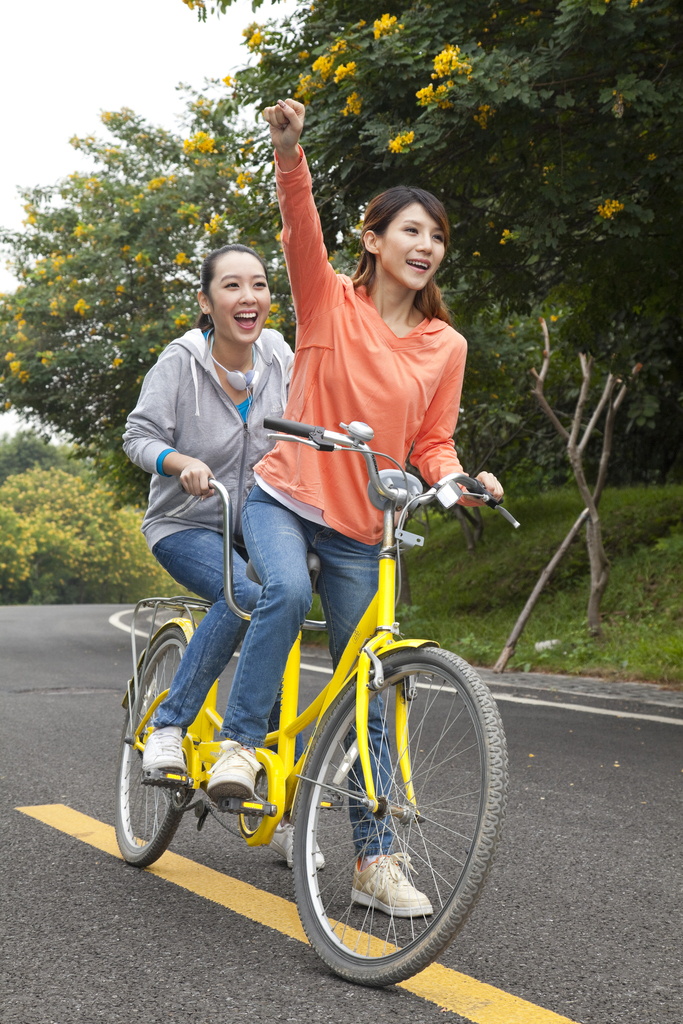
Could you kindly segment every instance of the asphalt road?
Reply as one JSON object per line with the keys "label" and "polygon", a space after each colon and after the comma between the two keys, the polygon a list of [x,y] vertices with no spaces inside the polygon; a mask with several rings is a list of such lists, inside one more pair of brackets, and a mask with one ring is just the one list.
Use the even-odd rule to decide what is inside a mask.
{"label": "asphalt road", "polygon": [[[114,822],[114,771],[122,721],[121,696],[130,672],[129,636],[107,623],[116,606],[0,607],[1,795],[1,1022],[36,1024],[106,1021],[166,1022],[188,1018],[201,1024],[237,1020],[374,1024],[379,1021],[431,1022],[463,1019],[398,988],[369,990],[352,987],[331,975],[310,948],[118,860],[17,812],[16,806],[62,803],[109,824]],[[511,762],[511,796],[504,838],[492,876],[470,922],[440,962],[578,1022],[606,1024],[679,1024],[683,1021],[681,785],[683,781],[683,727],[643,718],[618,718],[566,708],[501,701]],[[210,820],[199,835],[189,814],[172,844],[174,852],[292,900],[292,873],[267,849],[250,850]],[[537,691],[536,697],[639,714],[683,718],[683,709],[643,703],[629,691],[629,701]],[[324,682],[324,675],[309,673],[303,680],[308,691]],[[529,696],[530,690],[507,687],[507,695]]]}

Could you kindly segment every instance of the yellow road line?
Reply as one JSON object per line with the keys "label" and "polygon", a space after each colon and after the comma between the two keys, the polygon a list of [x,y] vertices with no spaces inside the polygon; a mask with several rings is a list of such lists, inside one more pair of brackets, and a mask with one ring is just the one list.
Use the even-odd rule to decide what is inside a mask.
{"label": "yellow road line", "polygon": [[[576,1024],[569,1019],[439,964],[432,964],[417,976],[399,984],[403,989],[460,1015],[475,1024]],[[295,904],[167,850],[159,860],[146,871],[263,925],[304,943],[308,942],[301,925]],[[21,812],[93,847],[121,859],[114,828],[61,804],[15,808]]]}

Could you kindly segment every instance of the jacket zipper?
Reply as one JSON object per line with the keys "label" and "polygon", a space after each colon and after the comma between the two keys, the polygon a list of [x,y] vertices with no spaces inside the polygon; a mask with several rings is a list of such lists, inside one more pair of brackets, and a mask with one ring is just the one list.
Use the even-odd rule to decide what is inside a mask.
{"label": "jacket zipper", "polygon": [[245,483],[249,433],[248,423],[245,421],[243,425],[243,444],[239,476],[238,491],[238,499],[233,528],[233,532],[235,536],[242,537],[241,524],[241,516],[243,504],[243,495]]}

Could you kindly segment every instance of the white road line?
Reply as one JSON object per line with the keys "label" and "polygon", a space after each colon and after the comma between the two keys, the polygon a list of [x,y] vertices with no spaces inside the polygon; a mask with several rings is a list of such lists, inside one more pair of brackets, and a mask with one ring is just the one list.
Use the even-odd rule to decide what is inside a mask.
{"label": "white road line", "polygon": [[[586,713],[658,722],[666,724],[683,725],[683,719],[672,718],[661,716],[640,714],[597,708],[589,706],[539,700],[531,698],[523,698],[497,692],[491,691],[496,701],[502,701],[564,709]],[[445,692],[457,693],[455,689],[447,686],[439,687],[425,683],[416,683],[417,687],[423,689],[439,689]]]}
{"label": "white road line", "polygon": [[650,721],[674,725],[683,726],[683,718],[675,718],[656,715],[639,714],[567,703],[544,701],[531,698],[517,697],[492,691],[494,698],[498,701],[514,702],[523,704],[565,709],[587,713],[616,717]]}
{"label": "white road line", "polygon": [[[108,620],[109,624],[125,632],[130,636],[131,626],[121,622],[121,617],[125,615],[132,614],[132,609],[125,609],[111,615]],[[331,676],[334,673],[332,669],[305,663],[301,663],[301,668],[306,670]],[[149,632],[136,629],[135,634],[146,639]],[[232,657],[238,657],[237,651]]]}
{"label": "white road line", "polygon": [[[531,698],[516,697],[492,690],[495,700],[531,705],[563,709],[586,713],[657,722],[667,724],[683,726],[683,719],[654,715],[641,714],[611,710],[582,705],[547,701]],[[130,627],[120,621],[120,617],[126,614],[130,614],[130,610],[125,609],[110,616],[108,621],[114,627],[122,630],[130,635]],[[301,669],[330,676],[333,674],[333,669],[301,662]],[[419,688],[432,689],[431,684],[417,684]],[[136,629],[136,635],[146,638],[148,634]],[[454,692],[451,688],[445,687],[443,689]],[[232,657],[239,657],[236,652]]]}
{"label": "white road line", "polygon": [[[132,614],[132,609],[125,609],[111,615],[108,620],[109,624],[125,632],[130,636],[131,626],[121,622],[120,617],[127,614]],[[147,638],[148,633],[137,629],[135,631],[136,636]]]}

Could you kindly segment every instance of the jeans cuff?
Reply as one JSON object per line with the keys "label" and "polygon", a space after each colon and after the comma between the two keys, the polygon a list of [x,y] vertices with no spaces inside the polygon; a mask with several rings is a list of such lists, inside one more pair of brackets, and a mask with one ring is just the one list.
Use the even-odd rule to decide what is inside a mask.
{"label": "jeans cuff", "polygon": [[236,733],[233,731],[227,733],[223,727],[219,733],[219,737],[221,741],[226,740],[234,740],[242,744],[242,746],[251,748],[264,747],[264,738],[256,739],[245,734]]}

